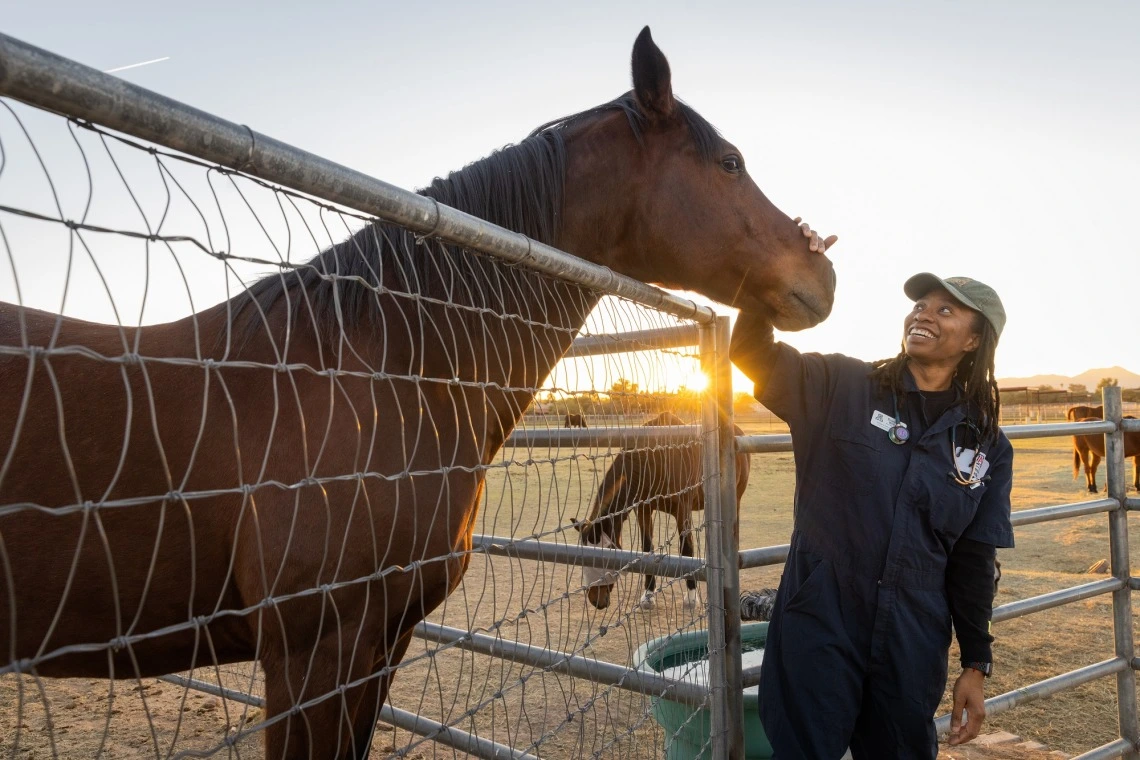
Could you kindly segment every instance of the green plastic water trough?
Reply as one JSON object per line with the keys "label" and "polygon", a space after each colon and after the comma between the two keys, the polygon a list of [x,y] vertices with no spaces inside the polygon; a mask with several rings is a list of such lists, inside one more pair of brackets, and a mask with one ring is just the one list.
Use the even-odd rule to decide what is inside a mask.
{"label": "green plastic water trough", "polygon": [[[711,760],[712,755],[710,739],[711,725],[710,713],[708,707],[696,707],[660,698],[654,698],[652,709],[656,721],[666,730],[666,760]],[[708,659],[707,631],[693,631],[654,639],[638,649],[634,657],[634,665],[637,669],[660,673],[668,669]],[[758,716],[758,700],[756,687],[745,689],[744,706],[745,760],[767,760],[772,757],[772,750]],[[744,624],[741,629],[742,647],[746,652],[762,649],[766,639],[768,622]]]}

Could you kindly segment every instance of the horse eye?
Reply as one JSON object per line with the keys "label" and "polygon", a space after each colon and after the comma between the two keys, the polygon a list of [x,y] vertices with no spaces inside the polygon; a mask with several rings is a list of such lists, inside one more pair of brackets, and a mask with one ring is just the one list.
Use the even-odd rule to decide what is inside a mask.
{"label": "horse eye", "polygon": [[743,171],[743,159],[736,155],[729,155],[721,159],[721,166],[727,171],[731,173],[738,173]]}

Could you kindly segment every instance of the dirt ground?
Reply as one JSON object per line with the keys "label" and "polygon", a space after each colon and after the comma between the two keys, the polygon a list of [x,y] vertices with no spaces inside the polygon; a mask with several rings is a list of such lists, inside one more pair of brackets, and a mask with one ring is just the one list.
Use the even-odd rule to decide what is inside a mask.
{"label": "dirt ground", "polygon": [[[666,734],[651,715],[651,699],[628,691],[430,644],[416,639],[397,676],[390,703],[546,758],[660,758]],[[261,757],[261,710],[157,680],[40,680],[0,676],[0,756],[18,758],[119,758],[192,756]],[[623,576],[610,609],[598,612],[583,602],[580,572],[566,566],[476,555],[462,586],[430,619],[457,627],[478,629],[539,646],[629,665],[638,647],[657,636],[705,628],[702,605],[694,613],[682,606],[684,582],[659,579],[660,593],[653,611],[636,609],[642,577]],[[576,542],[576,533],[562,530],[571,517],[583,517],[596,482],[608,464],[608,451],[578,452],[515,449],[513,465],[491,472],[477,532]],[[1110,599],[1103,597],[995,625],[995,676],[986,684],[989,696],[1113,656]],[[1002,550],[1003,575],[998,604],[1101,578],[1084,572],[1108,554],[1107,516],[1095,516],[1020,528],[1016,550]],[[1103,679],[1078,689],[988,719],[985,731],[1006,731],[1074,755],[1116,738],[1115,680]],[[750,485],[742,506],[742,547],[785,543],[790,533],[794,472],[791,454],[754,455]],[[1072,481],[1068,438],[1016,442],[1014,510],[1086,499],[1082,481]],[[374,738],[373,757],[467,757],[447,747],[381,724]],[[253,666],[230,666],[215,672],[196,671],[194,677],[260,695],[263,683]],[[944,749],[944,759],[1029,758],[1037,754],[1001,747]],[[777,584],[779,567],[743,572],[742,589],[756,589]],[[657,531],[676,550],[676,529],[659,522]],[[1132,551],[1140,549],[1134,530]]]}

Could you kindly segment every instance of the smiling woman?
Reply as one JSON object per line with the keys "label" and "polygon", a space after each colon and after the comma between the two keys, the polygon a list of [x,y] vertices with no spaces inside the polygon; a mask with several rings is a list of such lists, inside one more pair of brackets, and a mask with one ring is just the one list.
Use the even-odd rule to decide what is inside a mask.
{"label": "smiling woman", "polygon": [[756,383],[755,396],[791,427],[797,471],[795,522],[790,551],[772,613],[760,688],[760,716],[778,757],[839,757],[849,745],[855,757],[936,757],[937,745],[932,720],[945,688],[952,620],[962,654],[963,673],[955,682],[951,745],[976,737],[984,717],[983,683],[991,668],[990,633],[996,548],[1013,546],[1010,513],[1012,448],[998,426],[998,399],[993,356],[1006,314],[994,290],[971,278],[940,278],[924,272],[907,280],[903,291],[916,302],[904,320],[902,351],[891,359],[869,363],[839,355],[804,354],[774,341],[771,318],[742,312],[733,335],[732,360]]}

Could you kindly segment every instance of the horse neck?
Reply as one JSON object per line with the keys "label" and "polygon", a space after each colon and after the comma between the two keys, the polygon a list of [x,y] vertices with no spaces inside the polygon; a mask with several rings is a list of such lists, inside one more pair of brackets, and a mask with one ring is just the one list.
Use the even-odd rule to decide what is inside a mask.
{"label": "horse neck", "polygon": [[595,524],[600,520],[605,520],[606,534],[616,542],[629,516],[629,511],[625,509],[625,500],[618,497],[626,487],[631,474],[628,466],[631,462],[629,452],[622,451],[608,469],[600,485],[587,517],[588,523]]}

